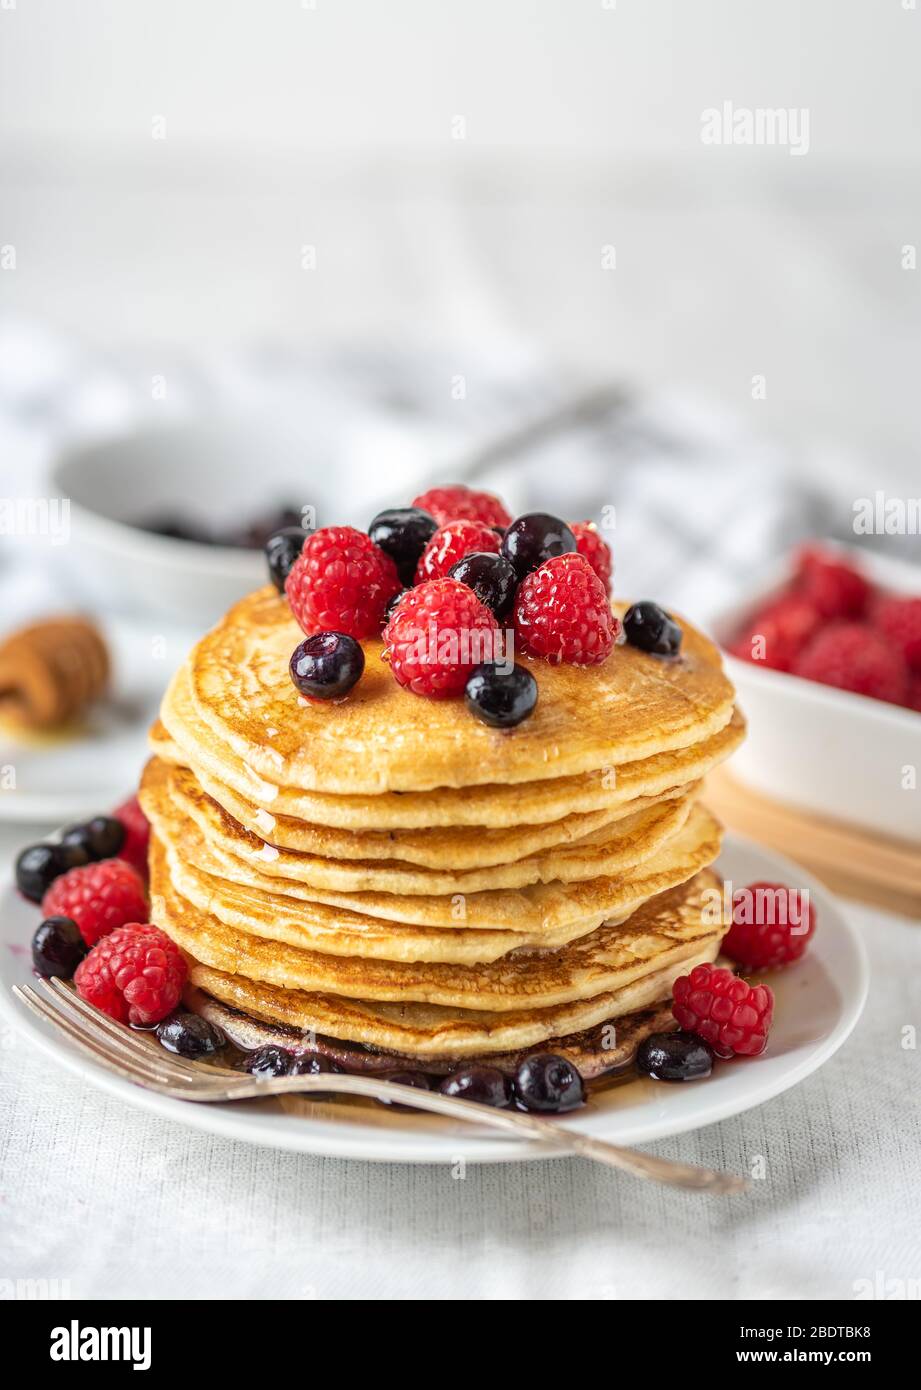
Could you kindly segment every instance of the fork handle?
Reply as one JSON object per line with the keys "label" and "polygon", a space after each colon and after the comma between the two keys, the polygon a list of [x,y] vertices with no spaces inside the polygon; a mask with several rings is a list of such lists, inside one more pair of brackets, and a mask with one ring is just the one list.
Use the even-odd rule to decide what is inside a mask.
{"label": "fork handle", "polygon": [[371,1077],[326,1073],[246,1082],[233,1082],[224,1087],[215,1086],[213,1094],[196,1098],[212,1100],[224,1100],[286,1094],[332,1093],[393,1101],[395,1089],[401,1091],[400,1101],[409,1107],[527,1136],[559,1152],[560,1156],[575,1154],[629,1173],[634,1176],[694,1190],[721,1193],[738,1192],[747,1189],[747,1182],[737,1176],[661,1158],[636,1150],[624,1148],[562,1127],[556,1122],[515,1110],[499,1109],[467,1100]]}

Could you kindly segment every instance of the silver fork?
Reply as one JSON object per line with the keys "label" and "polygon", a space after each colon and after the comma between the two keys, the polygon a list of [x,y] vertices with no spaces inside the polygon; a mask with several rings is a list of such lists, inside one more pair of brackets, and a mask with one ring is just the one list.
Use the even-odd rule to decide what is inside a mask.
{"label": "silver fork", "polygon": [[190,1061],[165,1051],[150,1035],[135,1033],[84,1002],[63,980],[38,978],[43,996],[30,986],[13,986],[13,993],[41,1018],[53,1024],[94,1061],[123,1078],[172,1098],[200,1102],[221,1102],[290,1094],[331,1093],[387,1101],[528,1137],[562,1155],[574,1153],[640,1177],[678,1187],[723,1194],[746,1190],[748,1181],[733,1175],[675,1162],[611,1144],[569,1130],[557,1123],[517,1111],[495,1109],[481,1104],[372,1077],[332,1073],[257,1079],[222,1066]]}

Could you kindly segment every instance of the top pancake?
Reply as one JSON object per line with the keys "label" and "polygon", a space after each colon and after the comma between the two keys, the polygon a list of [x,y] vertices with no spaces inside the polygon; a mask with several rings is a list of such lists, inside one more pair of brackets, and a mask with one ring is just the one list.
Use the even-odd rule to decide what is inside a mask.
{"label": "top pancake", "polygon": [[387,667],[380,640],[364,641],[365,672],[347,700],[327,706],[302,702],[291,682],[288,667],[291,653],[303,636],[283,597],[268,585],[239,601],[195,649],[189,667],[191,699],[196,713],[233,757],[241,760],[270,785],[341,794],[371,794],[500,783],[513,784],[575,775],[691,746],[721,730],[733,716],[733,688],[722,671],[718,650],[685,621],[681,656],[665,660],[622,644],[599,666],[582,668],[519,657],[536,678],[540,693],[534,715],[512,730],[495,730],[473,718],[461,700],[425,700],[399,687]]}

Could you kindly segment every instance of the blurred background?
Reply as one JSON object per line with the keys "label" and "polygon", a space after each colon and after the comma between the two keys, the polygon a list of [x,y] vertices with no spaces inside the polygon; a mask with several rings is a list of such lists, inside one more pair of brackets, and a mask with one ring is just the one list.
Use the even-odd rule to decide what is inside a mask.
{"label": "blurred background", "polygon": [[[705,620],[755,568],[806,535],[852,536],[855,498],[917,491],[921,321],[915,247],[921,240],[921,17],[913,0],[396,0],[83,0],[0,0],[0,499],[71,499],[67,537],[19,516],[3,523],[1,580],[5,626],[79,602],[103,621],[119,667],[124,780],[145,718],[182,649],[228,596],[260,578],[256,556],[191,557],[134,528],[156,519],[240,532],[284,503],[315,506],[319,521],[367,521],[379,506],[407,501],[431,481],[465,477],[504,493],[513,512],[531,505],[608,521],[620,592],[650,592]],[[787,143],[713,143],[711,117],[790,112]],[[913,558],[918,536],[876,537],[868,543]],[[53,760],[42,793],[53,798],[64,774]]]}

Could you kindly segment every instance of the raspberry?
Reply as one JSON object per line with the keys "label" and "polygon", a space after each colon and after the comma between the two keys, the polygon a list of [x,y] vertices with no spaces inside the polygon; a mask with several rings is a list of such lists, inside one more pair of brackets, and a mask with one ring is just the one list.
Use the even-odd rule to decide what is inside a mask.
{"label": "raspberry", "polygon": [[610,548],[601,536],[595,524],[589,521],[568,523],[576,539],[578,553],[584,556],[606,589],[609,590],[613,571],[613,562]]}
{"label": "raspberry", "polygon": [[516,637],[526,651],[555,663],[564,662],[581,665],[598,664],[606,659],[612,648],[620,626],[613,614],[603,584],[583,555],[568,553],[549,560],[527,575],[519,587],[514,608],[514,621]]}
{"label": "raspberry", "polygon": [[127,922],[145,918],[149,909],[143,882],[136,870],[122,859],[108,859],[71,869],[55,880],[43,897],[41,906],[44,918],[63,916],[75,921],[86,943],[91,947],[101,938]]}
{"label": "raspberry", "polygon": [[907,693],[907,675],[902,658],[872,628],[856,622],[840,622],[831,624],[819,632],[790,668],[796,675],[828,685],[885,701],[902,703]]}
{"label": "raspberry", "polygon": [[680,1027],[702,1038],[718,1056],[729,1057],[735,1054],[753,1056],[760,1054],[765,1048],[772,1019],[774,1000],[772,991],[765,985],[751,986],[727,969],[700,963],[687,975],[681,976],[674,981],[672,1012]]}
{"label": "raspberry", "polygon": [[285,589],[292,612],[305,633],[311,635],[323,631],[335,631],[360,639],[379,633],[387,601],[402,588],[393,559],[374,544],[366,534],[348,526],[333,526],[320,529],[308,537],[299,556],[290,570]]}
{"label": "raspberry", "polygon": [[130,923],[116,928],[98,943],[80,963],[73,977],[80,996],[116,1021],[138,1025],[150,1025],[158,1022],[174,1010],[179,1002],[187,973],[187,966],[181,951],[163,931],[153,925]]}
{"label": "raspberry", "polygon": [[148,871],[148,850],[150,831],[150,825],[140,806],[137,797],[132,797],[115,810],[114,816],[125,827],[125,839],[117,857],[126,861],[145,879]]}
{"label": "raspberry", "polygon": [[500,539],[495,531],[481,522],[469,520],[455,520],[442,526],[436,531],[420,556],[415,575],[415,584],[447,576],[453,565],[467,554],[473,552],[499,553]]}
{"label": "raspberry", "polygon": [[910,709],[921,712],[921,675],[914,674],[909,677],[907,693],[904,702],[905,706]]}
{"label": "raspberry", "polygon": [[733,923],[722,943],[722,950],[734,960],[747,967],[763,969],[789,964],[802,956],[815,930],[815,911],[807,894],[781,884],[758,882],[736,891],[733,896]]}
{"label": "raspberry", "polygon": [[384,631],[383,638],[393,674],[398,683],[420,695],[443,697],[461,695],[474,666],[498,658],[496,635],[500,631],[495,618],[467,586],[454,579],[446,578],[426,582],[406,592],[397,605]]}
{"label": "raspberry", "polygon": [[488,526],[507,527],[512,519],[502,502],[494,494],[473,490],[464,485],[458,484],[430,489],[413,500],[412,505],[429,513],[442,526],[451,521],[461,519],[478,521]]}
{"label": "raspberry", "polygon": [[863,614],[872,593],[872,586],[859,571],[833,551],[825,550],[818,546],[804,546],[799,553],[794,584],[795,589],[812,603],[823,617],[831,619],[857,617]]}
{"label": "raspberry", "polygon": [[729,650],[737,657],[778,670],[789,671],[793,662],[821,624],[821,615],[811,602],[796,594],[785,594],[759,611],[749,622],[743,632],[730,646]]}
{"label": "raspberry", "polygon": [[908,597],[893,595],[885,595],[880,598],[873,610],[873,619],[876,627],[889,643],[894,646],[912,671],[921,672],[921,597]]}

